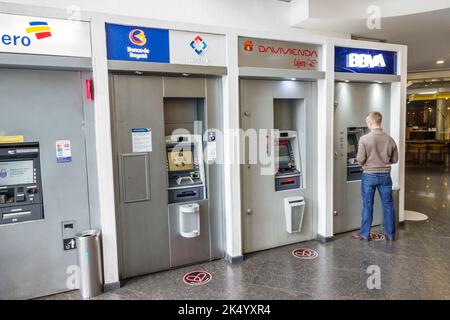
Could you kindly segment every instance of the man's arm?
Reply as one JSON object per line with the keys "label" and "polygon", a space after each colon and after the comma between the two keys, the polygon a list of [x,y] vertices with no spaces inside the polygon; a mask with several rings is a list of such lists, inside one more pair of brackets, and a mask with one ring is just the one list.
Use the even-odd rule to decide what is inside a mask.
{"label": "man's arm", "polygon": [[356,157],[357,162],[361,165],[363,165],[366,163],[367,159],[367,155],[364,143],[363,143],[362,139],[360,139],[358,148],[357,159]]}
{"label": "man's arm", "polygon": [[394,164],[398,162],[398,149],[396,144],[394,140],[392,138],[393,149],[390,161],[392,165],[393,164]]}

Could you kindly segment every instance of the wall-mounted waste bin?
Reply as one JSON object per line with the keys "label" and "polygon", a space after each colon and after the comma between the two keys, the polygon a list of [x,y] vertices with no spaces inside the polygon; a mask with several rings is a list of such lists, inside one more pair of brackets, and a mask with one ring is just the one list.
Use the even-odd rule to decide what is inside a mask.
{"label": "wall-mounted waste bin", "polygon": [[188,238],[192,238],[200,236],[200,207],[198,203],[190,203],[192,204],[181,205],[179,209],[180,217],[180,233],[183,237]]}
{"label": "wall-mounted waste bin", "polygon": [[290,197],[284,198],[285,217],[286,221],[286,229],[288,233],[294,233],[301,232],[304,214],[305,206],[305,202],[304,197],[300,196]]}
{"label": "wall-mounted waste bin", "polygon": [[103,275],[101,253],[101,245],[100,232],[97,230],[87,230],[78,233],[75,235],[76,239],[78,254],[78,265],[80,269],[80,294],[83,299],[88,299],[96,296],[102,293],[103,285]]}

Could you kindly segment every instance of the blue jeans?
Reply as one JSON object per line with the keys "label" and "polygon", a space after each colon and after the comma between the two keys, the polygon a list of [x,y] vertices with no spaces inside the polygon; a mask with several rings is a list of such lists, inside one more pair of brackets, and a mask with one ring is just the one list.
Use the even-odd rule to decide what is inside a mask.
{"label": "blue jeans", "polygon": [[362,175],[361,192],[363,205],[362,208],[362,219],[360,231],[359,233],[361,237],[369,238],[373,217],[373,209],[375,192],[378,188],[382,204],[384,215],[384,225],[385,237],[394,238],[395,232],[395,212],[392,194],[392,181],[389,173],[363,173]]}

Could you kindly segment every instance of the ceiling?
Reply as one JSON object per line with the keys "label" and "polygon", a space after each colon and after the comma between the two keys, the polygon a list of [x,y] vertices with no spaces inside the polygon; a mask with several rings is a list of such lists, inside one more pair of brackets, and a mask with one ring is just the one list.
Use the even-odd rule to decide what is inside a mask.
{"label": "ceiling", "polygon": [[[386,40],[388,42],[408,45],[408,72],[418,71],[450,69],[450,8],[448,9],[396,17],[383,18],[381,21],[381,30],[370,30],[363,28],[352,32],[353,35]],[[444,60],[444,64],[435,64],[439,60]]]}
{"label": "ceiling", "polygon": [[[291,13],[301,17],[294,21],[290,20],[292,26],[311,30],[332,31],[350,34],[354,37],[385,41],[391,43],[408,45],[408,72],[439,70],[450,70],[450,0],[435,0],[424,3],[420,0],[301,0],[292,1],[287,0],[290,4]],[[376,4],[380,9],[381,17],[381,29],[369,30],[367,26],[367,15],[366,10],[370,4]],[[444,64],[435,64],[439,60],[444,60]]]}

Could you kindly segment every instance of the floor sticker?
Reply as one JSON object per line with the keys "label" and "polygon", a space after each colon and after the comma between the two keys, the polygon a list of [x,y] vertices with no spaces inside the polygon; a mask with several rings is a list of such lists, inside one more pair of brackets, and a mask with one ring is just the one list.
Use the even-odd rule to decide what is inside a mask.
{"label": "floor sticker", "polygon": [[201,270],[196,270],[198,271],[192,271],[185,274],[183,278],[183,282],[189,285],[194,286],[203,285],[207,283],[212,279],[212,275],[209,272]]}
{"label": "floor sticker", "polygon": [[414,211],[405,210],[404,212],[405,220],[408,221],[424,221],[428,220],[428,216],[422,213]]}
{"label": "floor sticker", "polygon": [[304,259],[314,259],[318,257],[318,253],[314,250],[307,248],[298,248],[292,251],[292,255],[297,258]]}
{"label": "floor sticker", "polygon": [[370,234],[371,240],[376,241],[385,240],[385,236],[380,233],[376,232],[371,232]]}

